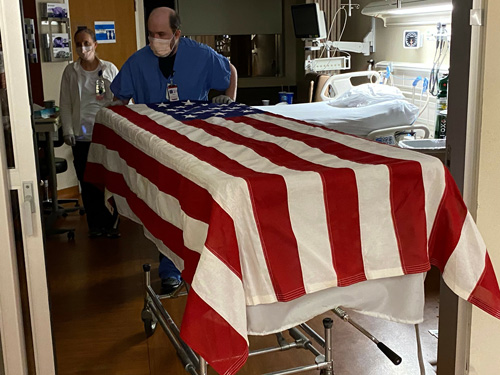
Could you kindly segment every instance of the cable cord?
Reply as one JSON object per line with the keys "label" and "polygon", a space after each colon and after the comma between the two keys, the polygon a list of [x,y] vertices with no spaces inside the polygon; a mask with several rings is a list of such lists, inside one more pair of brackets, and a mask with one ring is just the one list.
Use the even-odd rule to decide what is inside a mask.
{"label": "cable cord", "polygon": [[[347,19],[347,12],[344,5],[337,10],[331,23],[331,24],[326,40],[328,42],[332,30],[337,17],[337,16],[341,10],[343,10],[345,14],[345,18],[343,27],[338,40],[339,42],[342,38],[343,34],[346,27]],[[319,57],[322,58],[323,54],[327,47],[327,43],[325,43],[325,45],[322,50]],[[337,52],[337,48],[335,48],[333,52],[334,55]]]}
{"label": "cable cord", "polygon": [[420,117],[427,107],[429,102],[430,96],[428,91],[427,94],[426,100],[422,108],[420,110],[420,102],[419,105],[419,111],[416,119],[420,118]]}
{"label": "cable cord", "polygon": [[438,34],[436,37],[436,47],[433,62],[433,66],[430,74],[429,81],[429,91],[432,96],[437,96],[439,89],[438,85],[440,68],[446,57],[449,49],[449,43],[447,37],[447,33],[445,27],[443,27],[441,32],[441,25],[438,30]]}
{"label": "cable cord", "polygon": [[330,27],[327,35],[326,40],[329,40],[331,32],[335,23],[336,19],[338,14],[342,8],[341,6],[336,12],[332,21],[330,25]]}
{"label": "cable cord", "polygon": [[415,323],[414,328],[415,326],[415,331],[417,343],[417,349],[418,361],[421,375],[425,375],[425,366],[423,358],[422,348],[421,343],[419,329],[419,325]]}

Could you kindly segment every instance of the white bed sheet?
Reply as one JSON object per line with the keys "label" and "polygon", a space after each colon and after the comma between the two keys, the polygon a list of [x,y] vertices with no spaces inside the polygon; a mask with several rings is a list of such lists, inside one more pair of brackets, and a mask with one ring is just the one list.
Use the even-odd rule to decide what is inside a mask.
{"label": "white bed sheet", "polygon": [[363,107],[345,108],[334,107],[326,101],[321,102],[303,103],[287,105],[261,106],[255,106],[260,110],[311,123],[358,136],[365,136],[372,131],[395,126],[410,125],[416,120],[418,113],[418,107],[416,110],[406,100],[391,100]]}
{"label": "white bed sheet", "polygon": [[294,300],[286,302],[279,302],[263,305],[247,306],[248,333],[254,335],[263,335],[280,331],[296,326],[336,307],[341,306],[368,315],[401,323],[416,324],[423,321],[423,315],[425,298],[424,293],[424,285],[425,273],[371,280],[344,287],[336,287],[305,295]]}

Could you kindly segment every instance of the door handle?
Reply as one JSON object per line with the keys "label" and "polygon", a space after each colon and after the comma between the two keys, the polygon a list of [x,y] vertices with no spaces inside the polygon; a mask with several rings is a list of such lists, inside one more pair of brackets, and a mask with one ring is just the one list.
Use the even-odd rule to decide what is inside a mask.
{"label": "door handle", "polygon": [[26,236],[33,236],[33,225],[32,214],[36,211],[35,207],[33,191],[33,183],[30,181],[26,182],[26,180],[23,184],[23,197],[24,199],[22,204],[22,208],[24,219],[24,226],[23,231]]}

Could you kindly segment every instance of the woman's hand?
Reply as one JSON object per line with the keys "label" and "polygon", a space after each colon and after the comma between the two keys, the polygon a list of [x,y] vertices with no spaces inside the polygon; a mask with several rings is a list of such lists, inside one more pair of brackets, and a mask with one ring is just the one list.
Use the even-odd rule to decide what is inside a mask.
{"label": "woman's hand", "polygon": [[71,146],[75,146],[76,144],[76,139],[73,133],[68,135],[64,135],[64,141],[67,145]]}

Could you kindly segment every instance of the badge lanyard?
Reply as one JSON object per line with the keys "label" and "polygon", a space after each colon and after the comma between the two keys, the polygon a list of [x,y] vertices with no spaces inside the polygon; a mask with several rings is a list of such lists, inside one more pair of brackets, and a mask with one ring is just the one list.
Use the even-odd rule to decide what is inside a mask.
{"label": "badge lanyard", "polygon": [[171,102],[179,101],[178,88],[176,84],[174,84],[173,79],[173,77],[170,78],[170,82],[171,83],[167,84],[166,97],[166,99],[170,101]]}

